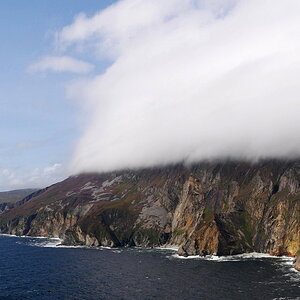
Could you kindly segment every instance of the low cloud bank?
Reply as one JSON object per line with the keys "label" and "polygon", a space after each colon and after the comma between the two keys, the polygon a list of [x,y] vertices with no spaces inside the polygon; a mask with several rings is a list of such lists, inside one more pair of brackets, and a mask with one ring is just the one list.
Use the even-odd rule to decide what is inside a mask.
{"label": "low cloud bank", "polygon": [[77,49],[91,53],[100,60],[110,60],[111,64],[103,73],[74,83],[68,87],[68,96],[82,102],[88,116],[84,132],[78,143],[70,167],[72,173],[91,171],[108,171],[118,169],[144,167],[173,163],[180,161],[193,162],[206,159],[232,158],[256,160],[262,158],[294,158],[300,155],[300,117],[300,53],[300,2],[296,0],[248,0],[232,1],[162,0],[123,0],[90,17],[81,15],[74,19],[74,23],[62,29],[57,35],[58,42],[65,51]]}

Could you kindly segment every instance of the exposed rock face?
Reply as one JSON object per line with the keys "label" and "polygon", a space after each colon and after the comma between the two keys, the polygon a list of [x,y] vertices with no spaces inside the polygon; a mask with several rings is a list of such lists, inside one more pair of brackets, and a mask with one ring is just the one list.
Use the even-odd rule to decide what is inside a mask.
{"label": "exposed rock face", "polygon": [[255,251],[269,253],[275,255],[289,255],[294,256],[300,247],[300,162],[289,162],[268,161],[255,164],[237,162],[215,163],[204,163],[189,167],[178,165],[169,167],[99,174],[88,174],[71,177],[40,192],[26,201],[0,215],[0,232],[22,235],[62,237],[65,244],[73,244],[95,246],[154,246],[170,244],[179,246],[179,255],[202,255],[211,254],[224,255]]}
{"label": "exposed rock face", "polygon": [[9,203],[3,202],[4,203],[0,203],[0,214],[14,207],[14,204],[13,203]]}

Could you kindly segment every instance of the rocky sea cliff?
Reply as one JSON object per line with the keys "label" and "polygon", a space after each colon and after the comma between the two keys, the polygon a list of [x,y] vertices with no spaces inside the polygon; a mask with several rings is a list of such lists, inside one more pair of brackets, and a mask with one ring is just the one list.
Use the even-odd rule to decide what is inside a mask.
{"label": "rocky sea cliff", "polygon": [[[110,246],[128,246],[151,247],[166,245],[179,246],[178,255],[230,255],[248,252],[260,252],[275,255],[295,256],[300,248],[300,161],[265,161],[257,163],[239,162],[202,163],[191,166],[177,165],[166,167],[95,174],[84,174],[72,177],[33,194],[12,207],[7,207],[0,215],[0,233],[34,236],[60,237],[65,245]],[[299,256],[296,260],[296,269],[300,267]]]}

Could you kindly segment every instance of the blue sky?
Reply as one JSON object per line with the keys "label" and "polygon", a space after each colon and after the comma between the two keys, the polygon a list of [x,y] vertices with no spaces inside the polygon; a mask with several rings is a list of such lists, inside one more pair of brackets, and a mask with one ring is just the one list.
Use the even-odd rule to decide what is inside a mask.
{"label": "blue sky", "polygon": [[0,53],[0,131],[0,190],[24,187],[28,185],[28,178],[35,169],[35,174],[39,174],[44,168],[48,168],[56,164],[63,164],[56,176],[58,177],[38,180],[32,180],[32,185],[36,186],[50,183],[65,176],[63,169],[71,154],[73,145],[79,133],[78,122],[78,106],[65,98],[65,84],[77,76],[69,73],[34,73],[28,72],[28,67],[41,56],[55,54],[54,33],[72,22],[74,16],[81,12],[91,15],[114,1],[100,0],[32,0],[28,1],[10,0],[2,0],[0,4],[0,36],[1,40]]}

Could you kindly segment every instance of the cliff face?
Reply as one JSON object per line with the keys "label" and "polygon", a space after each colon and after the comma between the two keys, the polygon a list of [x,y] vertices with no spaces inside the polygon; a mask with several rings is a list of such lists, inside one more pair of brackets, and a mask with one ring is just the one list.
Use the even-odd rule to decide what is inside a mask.
{"label": "cliff face", "polygon": [[256,251],[269,253],[275,255],[295,255],[300,248],[300,162],[288,162],[268,161],[255,164],[235,162],[217,163],[204,163],[189,167],[178,165],[170,167],[118,172],[103,174],[88,174],[71,177],[40,192],[26,201],[0,215],[0,232],[22,235],[62,237],[65,244],[79,244],[93,246],[154,246],[170,244],[179,246],[179,255],[198,255],[213,254],[222,255]]}

